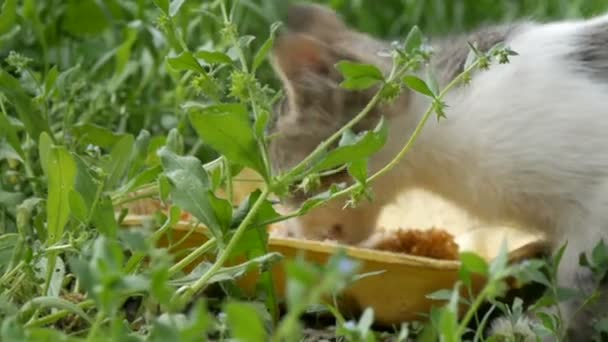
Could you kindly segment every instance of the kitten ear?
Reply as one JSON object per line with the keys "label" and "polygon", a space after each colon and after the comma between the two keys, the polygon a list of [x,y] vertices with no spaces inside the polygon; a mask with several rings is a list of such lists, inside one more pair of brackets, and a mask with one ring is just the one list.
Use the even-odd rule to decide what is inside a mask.
{"label": "kitten ear", "polygon": [[272,56],[272,64],[276,71],[285,79],[291,81],[295,81],[302,77],[307,73],[325,76],[329,74],[331,69],[336,61],[331,50],[323,43],[307,35],[296,33],[285,33],[279,37],[275,43]]}
{"label": "kitten ear", "polygon": [[328,8],[319,5],[303,4],[296,4],[289,7],[287,15],[286,25],[289,30],[295,32],[304,33],[326,43],[329,43],[341,34],[347,32],[348,28],[335,12]]}

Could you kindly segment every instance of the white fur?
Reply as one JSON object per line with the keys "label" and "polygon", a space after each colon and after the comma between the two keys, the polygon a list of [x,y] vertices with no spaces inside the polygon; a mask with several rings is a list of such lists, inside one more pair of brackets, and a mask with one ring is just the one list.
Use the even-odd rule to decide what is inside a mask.
{"label": "white fur", "polygon": [[[578,21],[532,26],[506,43],[520,55],[511,58],[510,64],[492,66],[489,71],[476,74],[471,84],[450,93],[445,100],[448,105],[447,120],[430,120],[410,153],[391,176],[377,184],[376,193],[381,193],[386,187],[395,188],[395,181],[404,186],[421,186],[450,198],[490,223],[513,222],[518,226],[543,231],[557,247],[567,241],[569,245],[560,274],[561,286],[578,286],[579,282],[578,254],[591,249],[600,239],[608,237],[608,80],[602,83],[575,69],[574,61],[559,57],[575,51],[574,38],[585,26],[608,21],[607,16],[586,22]],[[416,113],[416,122],[429,105],[428,100],[417,95],[406,113],[393,121],[390,142],[384,152],[374,160],[376,169],[399,150],[408,136],[401,133],[406,129],[411,132],[414,125],[411,113]],[[566,316],[572,312],[566,305]]]}
{"label": "white fur", "polygon": [[[411,152],[393,173],[378,185],[376,193],[382,193],[384,182],[394,189],[397,181],[402,187],[421,186],[453,199],[489,221],[514,221],[520,225],[560,235],[561,216],[576,213],[587,214],[595,189],[608,180],[608,128],[608,81],[600,83],[577,71],[564,60],[556,57],[575,49],[572,43],[574,35],[588,23],[582,21],[533,26],[506,43],[520,55],[512,57],[509,64],[492,66],[489,71],[477,73],[469,85],[452,91],[446,98],[448,118],[439,122],[434,119],[429,120]],[[415,96],[409,109],[390,123],[391,131],[389,143],[374,160],[373,168],[377,169],[399,151],[430,102],[421,96]]]}

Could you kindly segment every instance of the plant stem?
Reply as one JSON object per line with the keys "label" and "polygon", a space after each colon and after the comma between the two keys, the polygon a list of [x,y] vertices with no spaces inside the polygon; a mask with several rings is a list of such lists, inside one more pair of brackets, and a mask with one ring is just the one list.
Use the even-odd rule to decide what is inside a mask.
{"label": "plant stem", "polygon": [[[137,252],[133,254],[127,262],[125,268],[125,273],[130,273],[134,272],[141,261],[145,258],[146,254],[145,252]],[[173,219],[169,213],[169,216],[163,224],[158,230],[154,232],[150,238],[151,242],[154,244],[172,227]]]}
{"label": "plant stem", "polygon": [[20,261],[16,266],[9,271],[4,274],[0,279],[0,285],[2,285],[20,270],[25,264],[25,262],[24,261]]}
{"label": "plant stem", "polygon": [[194,261],[199,257],[203,255],[209,251],[216,246],[216,242],[217,242],[215,238],[211,238],[206,242],[200,246],[178,262],[178,263],[169,268],[169,275],[172,276],[181,270]]}
{"label": "plant stem", "polygon": [[250,227],[250,223],[253,219],[261,207],[261,206],[270,193],[269,188],[265,187],[260,195],[236,230],[233,236],[228,243],[225,249],[221,251],[218,257],[211,267],[193,284],[182,293],[181,298],[181,303],[187,303],[192,297],[192,296],[204,288],[207,284],[207,283],[213,276],[225,263],[240,240],[245,231]]}
{"label": "plant stem", "polygon": [[[31,321],[25,324],[25,328],[29,328],[42,326],[53,323],[62,318],[70,314],[72,312],[65,310],[61,310],[51,314]],[[95,306],[95,302],[91,299],[83,301],[77,304],[77,306],[84,310]]]}
{"label": "plant stem", "polygon": [[115,203],[114,204],[115,207],[134,202],[139,200],[144,199],[150,198],[155,196],[159,193],[157,192],[152,192],[148,193],[143,193],[136,196],[127,197],[120,200]]}
{"label": "plant stem", "polygon": [[102,324],[105,317],[105,316],[101,310],[97,314],[93,324],[90,329],[86,340],[87,342],[91,341],[95,341],[95,336],[97,332]]}
{"label": "plant stem", "polygon": [[[265,170],[264,178],[267,178],[271,169],[268,154],[264,137],[258,137],[257,140],[259,150],[261,154]],[[245,55],[243,50],[236,37],[232,37],[232,43],[238,56],[241,65],[241,69],[245,74],[249,74],[249,69]],[[259,115],[255,98],[252,94],[251,86],[246,87],[248,89],[250,105],[253,112],[253,116],[256,121],[259,119]],[[232,24],[231,19],[229,17],[226,9],[225,0],[222,0],[220,4],[224,25],[227,27]]]}
{"label": "plant stem", "polygon": [[457,338],[461,338],[465,331],[469,323],[473,317],[477,312],[479,308],[486,299],[490,288],[487,284],[475,299],[469,308],[463,319],[462,319],[460,323],[456,334]]}

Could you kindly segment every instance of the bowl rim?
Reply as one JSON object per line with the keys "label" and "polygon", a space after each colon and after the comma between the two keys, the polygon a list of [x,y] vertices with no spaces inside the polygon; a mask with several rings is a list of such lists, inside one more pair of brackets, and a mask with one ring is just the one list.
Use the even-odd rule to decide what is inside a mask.
{"label": "bowl rim", "polygon": [[[312,252],[323,253],[329,255],[333,254],[340,250],[344,250],[349,255],[363,261],[402,265],[412,267],[440,270],[449,271],[456,271],[460,269],[461,264],[459,260],[446,260],[434,259],[429,257],[417,256],[352,246],[341,245],[332,242],[307,240],[283,237],[269,237],[269,245],[293,249],[304,252],[308,251]],[[509,262],[519,262],[531,256],[549,252],[549,245],[547,241],[543,239],[536,239],[510,251],[509,252]],[[180,220],[171,228],[175,230],[188,231],[193,230],[198,233],[209,235],[209,230],[203,224],[192,221]],[[126,226],[133,226],[140,225],[144,220],[152,218],[148,215],[127,215],[121,223]]]}

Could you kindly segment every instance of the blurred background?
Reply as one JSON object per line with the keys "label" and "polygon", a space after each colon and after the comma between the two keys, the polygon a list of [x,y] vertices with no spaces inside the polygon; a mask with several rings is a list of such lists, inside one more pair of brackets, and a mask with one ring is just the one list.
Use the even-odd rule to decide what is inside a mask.
{"label": "blurred background", "polygon": [[[23,75],[27,84],[27,77],[43,74],[54,64],[62,71],[78,66],[78,70],[70,74],[70,95],[74,100],[70,107],[74,113],[67,119],[80,123],[97,123],[114,130],[137,132],[144,127],[154,133],[161,133],[183,124],[175,107],[191,96],[175,76],[167,73],[163,60],[169,52],[169,45],[160,31],[159,12],[151,0],[1,0],[2,6],[7,9],[0,19],[0,59],[2,68],[9,71],[15,67],[7,65],[7,58],[12,50],[27,58],[34,75]],[[398,39],[408,32],[412,25],[418,25],[427,36],[469,30],[483,24],[514,20],[525,17],[543,20],[592,16],[608,9],[608,0],[322,0],[314,1],[334,8],[355,28],[385,39]],[[175,21],[189,48],[223,49],[219,32],[221,27],[217,0],[185,0],[183,4]],[[234,18],[241,34],[255,36],[247,53],[255,52],[268,36],[269,28],[273,22],[280,21],[287,7],[294,0],[230,0],[229,4],[234,7]],[[259,70],[258,78],[276,89],[276,79],[267,64]],[[15,17],[10,15],[12,5],[17,12]],[[64,112],[58,111],[56,115],[63,116]]]}
{"label": "blurred background", "polygon": [[[341,13],[348,22],[361,30],[386,38],[397,38],[408,32],[409,28],[413,25],[418,25],[427,34],[440,34],[448,32],[469,30],[481,24],[515,20],[524,17],[540,20],[567,18],[586,17],[603,12],[608,6],[608,1],[603,0],[418,0],[318,0],[304,2],[313,2],[327,5]],[[242,0],[242,4],[251,11],[246,25],[255,31],[257,28],[254,23],[260,20],[251,20],[254,14],[264,21],[269,22],[277,19],[289,4],[298,1],[264,0]]]}

